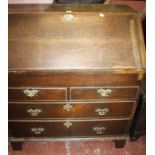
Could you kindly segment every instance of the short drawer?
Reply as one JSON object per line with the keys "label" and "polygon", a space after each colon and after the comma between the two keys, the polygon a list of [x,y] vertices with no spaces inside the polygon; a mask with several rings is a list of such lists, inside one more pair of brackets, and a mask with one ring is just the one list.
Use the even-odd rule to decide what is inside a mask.
{"label": "short drawer", "polygon": [[139,87],[135,87],[137,86],[133,87],[101,87],[93,88],[89,87],[77,88],[71,88],[70,93],[70,99],[73,100],[90,100],[113,99],[136,99],[138,94]]}
{"label": "short drawer", "polygon": [[70,102],[62,103],[41,103],[43,102],[37,103],[9,103],[9,109],[8,111],[9,115],[9,119],[35,119],[60,118],[88,118],[92,117],[101,118],[109,118],[130,117],[134,106],[135,104],[134,102],[124,101],[118,101],[120,102],[114,101],[110,101],[112,102],[105,102],[97,103],[93,102],[87,103],[83,102],[83,103]]}
{"label": "short drawer", "polygon": [[31,121],[19,122],[9,122],[9,128],[11,131],[11,136],[14,137],[79,137],[92,136],[111,135],[118,135],[125,134],[127,131],[128,124],[129,120],[80,120],[67,120],[61,121],[49,121],[48,122],[42,121],[37,121],[29,122]]}
{"label": "short drawer", "polygon": [[9,100],[10,101],[66,101],[67,99],[67,89],[65,88],[9,88],[8,92]]}

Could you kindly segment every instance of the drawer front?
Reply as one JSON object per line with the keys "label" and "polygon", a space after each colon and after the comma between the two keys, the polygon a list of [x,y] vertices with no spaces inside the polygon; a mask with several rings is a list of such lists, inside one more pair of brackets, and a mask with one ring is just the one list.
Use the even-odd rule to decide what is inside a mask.
{"label": "drawer front", "polygon": [[104,86],[102,85],[111,86],[135,86],[140,85],[140,80],[137,79],[137,75],[135,74],[108,74],[101,72],[90,72],[92,71],[86,72],[58,72],[54,73],[46,72],[39,72],[39,70],[36,74],[36,72],[27,72],[9,73],[9,87],[30,87],[28,86],[35,87],[71,87],[80,86],[78,87],[85,86]]}
{"label": "drawer front", "polygon": [[67,89],[65,88],[32,88],[34,89],[30,88],[10,88],[8,91],[9,101],[66,101],[67,99]]}
{"label": "drawer front", "polygon": [[71,88],[70,93],[70,99],[73,100],[92,100],[97,99],[95,100],[104,99],[128,99],[126,100],[131,99],[136,99],[138,94],[138,88],[140,87],[111,87],[113,88],[109,87],[102,87],[94,88],[86,87],[88,88],[84,87],[86,88]]}
{"label": "drawer front", "polygon": [[38,103],[40,104],[34,103],[10,103],[9,106],[9,119],[26,119],[47,118],[76,118],[95,117],[101,118],[124,117],[130,117],[134,104],[134,102],[127,102],[123,101],[125,102],[119,102],[91,103],[56,103],[51,104],[43,103]]}
{"label": "drawer front", "polygon": [[68,120],[66,121],[45,122],[39,122],[41,121],[35,122],[9,122],[9,129],[10,127],[12,137],[75,137],[92,136],[111,135],[119,135],[124,134],[128,131],[126,131],[128,124],[129,120],[116,120],[104,121],[99,120],[87,121],[88,120],[82,121],[74,121]]}

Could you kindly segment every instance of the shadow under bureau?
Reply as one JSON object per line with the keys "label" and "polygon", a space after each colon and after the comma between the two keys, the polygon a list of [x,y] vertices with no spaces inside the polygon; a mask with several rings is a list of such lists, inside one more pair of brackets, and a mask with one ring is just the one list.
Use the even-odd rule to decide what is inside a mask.
{"label": "shadow under bureau", "polygon": [[22,142],[27,141],[41,141],[64,140],[68,139],[75,140],[114,140],[116,147],[124,147],[125,140],[129,138],[129,132],[134,114],[137,106],[137,102],[141,89],[141,83],[145,69],[145,53],[141,23],[141,15],[126,6],[104,5],[92,5],[9,5],[9,80],[8,78],[9,88],[8,92],[9,100],[8,112],[9,114],[9,141],[12,145],[14,149],[21,149]]}

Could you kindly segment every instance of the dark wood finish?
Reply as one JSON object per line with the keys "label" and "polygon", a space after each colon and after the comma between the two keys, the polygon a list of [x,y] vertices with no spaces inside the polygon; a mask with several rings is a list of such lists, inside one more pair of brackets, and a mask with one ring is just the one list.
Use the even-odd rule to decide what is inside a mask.
{"label": "dark wood finish", "polygon": [[[100,87],[98,88],[71,88],[71,92],[70,96],[71,100],[92,100],[97,99],[95,100],[104,99],[135,99],[137,98],[138,88],[130,87],[124,88],[123,86],[122,88],[120,87],[116,88],[118,87]],[[98,90],[100,90],[101,89],[110,89],[113,91],[107,96],[102,96],[99,92],[98,94]]]}
{"label": "dark wood finish", "polygon": [[[131,140],[137,140],[141,135],[146,134],[146,73],[142,81],[142,87],[140,97],[138,103],[138,104],[133,120],[132,125],[130,130],[130,134]],[[144,17],[143,20],[143,30],[145,41],[145,45],[146,43],[146,17]]]}
{"label": "dark wood finish", "polygon": [[25,4],[8,4],[8,11],[9,13],[16,12],[44,12],[49,9],[47,8],[49,8],[51,4],[27,4],[29,5]]}
{"label": "dark wood finish", "polygon": [[30,87],[28,86],[35,87],[55,87],[59,86],[63,87],[76,86],[105,86],[103,85],[110,86],[136,86],[140,85],[140,80],[138,80],[138,75],[136,74],[113,74],[105,72],[97,71],[91,72],[93,71],[77,72],[56,72],[52,73],[48,71],[39,72],[39,71],[34,72],[30,71],[32,72],[14,72],[16,73],[10,72],[9,75],[9,86],[12,87]]}
{"label": "dark wood finish", "polygon": [[13,150],[17,151],[22,150],[22,144],[24,143],[20,142],[11,142],[11,143]]}
{"label": "dark wood finish", "polygon": [[125,145],[126,141],[124,140],[114,140],[115,147],[118,148],[123,148]]}
{"label": "dark wood finish", "polygon": [[138,104],[133,120],[132,125],[130,130],[130,134],[131,140],[135,140],[139,138],[141,135],[146,134],[146,86],[145,79],[143,84],[144,86],[143,92],[142,90],[138,103]]}
{"label": "dark wood finish", "polygon": [[[10,131],[9,140],[12,142],[16,140],[32,140],[31,138],[47,139],[80,138],[99,138],[103,137],[120,140],[125,139],[129,132],[136,107],[141,88],[141,83],[145,69],[145,51],[140,14],[126,6],[106,5],[9,5],[9,34],[8,38],[9,42],[9,69],[9,127]],[[96,92],[98,88],[112,89],[112,93],[107,97],[102,97]],[[40,91],[33,97],[28,97],[22,92],[26,89],[37,89]],[[109,110],[106,115],[100,116],[95,112],[96,108],[101,109],[108,108]],[[64,109],[64,104],[70,104],[74,107],[69,111]],[[32,112],[37,108],[42,110],[36,118]],[[122,141],[115,144],[118,146],[124,146]],[[69,127],[63,126],[68,122]],[[69,17],[74,17],[68,22]],[[29,108],[29,114],[26,112]]]}
{"label": "dark wood finish", "polygon": [[[134,107],[135,103],[130,101],[128,102],[124,101],[119,102],[117,101],[113,102],[115,101],[111,102],[106,102],[96,103],[98,102],[87,103],[83,102],[83,103],[74,102],[58,103],[33,103],[10,103],[9,106],[8,115],[9,113],[9,119],[41,119],[60,118],[94,118],[92,117],[101,118],[110,118],[131,117],[131,113]],[[39,109],[43,112],[39,113],[38,114],[37,116],[32,116],[30,115],[32,114],[28,113],[28,109],[33,109],[31,110]],[[96,113],[96,109],[108,109],[108,112],[104,112],[106,113],[103,115],[98,115],[101,113],[97,112]],[[68,103],[73,106],[69,111],[66,111],[66,109],[64,109],[64,106]]]}
{"label": "dark wood finish", "polygon": [[108,12],[117,12],[125,14],[131,13],[132,14],[137,12],[128,6],[126,5],[105,5],[95,4],[87,5],[89,4],[72,5],[64,5],[56,4],[52,5],[46,4],[27,4],[29,5],[23,4],[10,4],[8,8],[9,8],[9,13],[22,12],[53,12],[57,11],[61,12],[65,12],[69,10],[71,10],[77,12],[77,11],[82,12],[103,12],[101,11]]}
{"label": "dark wood finish", "polygon": [[67,89],[65,88],[36,88],[38,87],[34,88],[39,91],[34,97],[30,97],[25,94],[24,91],[25,90],[30,88],[10,88],[8,91],[9,101],[57,101],[55,100],[60,101],[66,101],[67,99]]}
{"label": "dark wood finish", "polygon": [[[99,16],[99,12],[81,12],[71,13],[74,15],[74,19],[69,22],[65,21],[64,18],[65,12],[61,12],[60,13],[58,9],[57,12],[43,13],[35,13],[9,14],[9,52],[9,70],[14,70],[18,71],[27,70],[44,70],[48,69],[65,70],[71,69],[78,70],[92,69],[111,70],[115,71],[120,70],[134,70],[143,71],[144,63],[144,55],[142,51],[141,44],[136,44],[141,42],[140,34],[141,30],[139,26],[139,18],[133,14],[123,15],[125,14],[117,14],[107,13],[103,18]],[[121,26],[124,29],[120,29]]]}
{"label": "dark wood finish", "polygon": [[[47,122],[43,121],[33,122],[35,121],[29,122],[9,122],[9,125],[12,132],[12,136],[15,137],[79,137],[94,136],[113,135],[117,135],[126,134],[127,131],[126,130],[128,126],[128,120],[113,120],[109,121],[103,120],[105,121],[97,120],[88,120],[76,121],[70,120],[70,121],[72,124],[72,126],[68,128],[64,126],[64,123],[66,122],[65,120],[63,121]],[[102,134],[98,134],[92,129],[95,127],[104,127],[106,128],[103,132]],[[39,134],[34,134],[31,130],[31,128],[44,128],[44,131]]]}
{"label": "dark wood finish", "polygon": [[144,95],[141,99],[142,99],[141,102],[142,102],[141,106],[139,110],[138,117],[139,117],[138,120],[136,127],[136,133],[139,134],[137,133],[141,134],[145,134],[146,132],[146,99]]}

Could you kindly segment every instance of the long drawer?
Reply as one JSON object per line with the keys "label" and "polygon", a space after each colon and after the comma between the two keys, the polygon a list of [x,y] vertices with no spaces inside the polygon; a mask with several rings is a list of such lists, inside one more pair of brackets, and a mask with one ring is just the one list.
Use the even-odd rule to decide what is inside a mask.
{"label": "long drawer", "polygon": [[79,87],[74,88],[72,87],[70,91],[70,100],[92,100],[97,99],[95,100],[104,99],[136,99],[138,94],[139,87],[134,86],[132,87],[100,87],[96,88],[90,87],[85,87],[77,88]]}
{"label": "long drawer", "polygon": [[49,122],[41,121],[35,121],[29,122],[31,121],[17,122],[9,122],[9,127],[11,130],[11,136],[14,137],[78,137],[93,136],[112,135],[116,135],[125,134],[127,131],[128,124],[129,120],[91,120],[93,121],[87,120],[83,120],[79,121],[75,120],[66,120],[64,121],[53,121]]}
{"label": "long drawer", "polygon": [[38,71],[20,72],[15,72],[10,72],[9,75],[9,87],[30,87],[28,86],[35,87],[67,87],[86,86],[104,86],[102,85],[111,86],[121,86],[119,85],[126,86],[136,86],[140,85],[140,80],[138,80],[137,75],[138,74],[113,74],[101,72],[94,71],[84,72],[57,72],[53,73],[46,71],[42,72]]}
{"label": "long drawer", "polygon": [[67,99],[67,89],[65,88],[9,88],[8,92],[9,100],[10,101],[66,101]]}
{"label": "long drawer", "polygon": [[59,103],[55,103],[49,102],[51,103],[44,102],[32,103],[34,102],[20,103],[13,103],[15,102],[9,103],[9,119],[34,119],[39,118],[37,119],[43,118],[41,119],[58,118],[79,118],[96,117],[100,118],[125,117],[130,117],[132,113],[133,107],[134,109],[135,104],[134,102],[124,101],[111,101],[107,102],[96,102],[98,103],[92,102],[88,102],[90,103],[84,102],[71,102]]}

